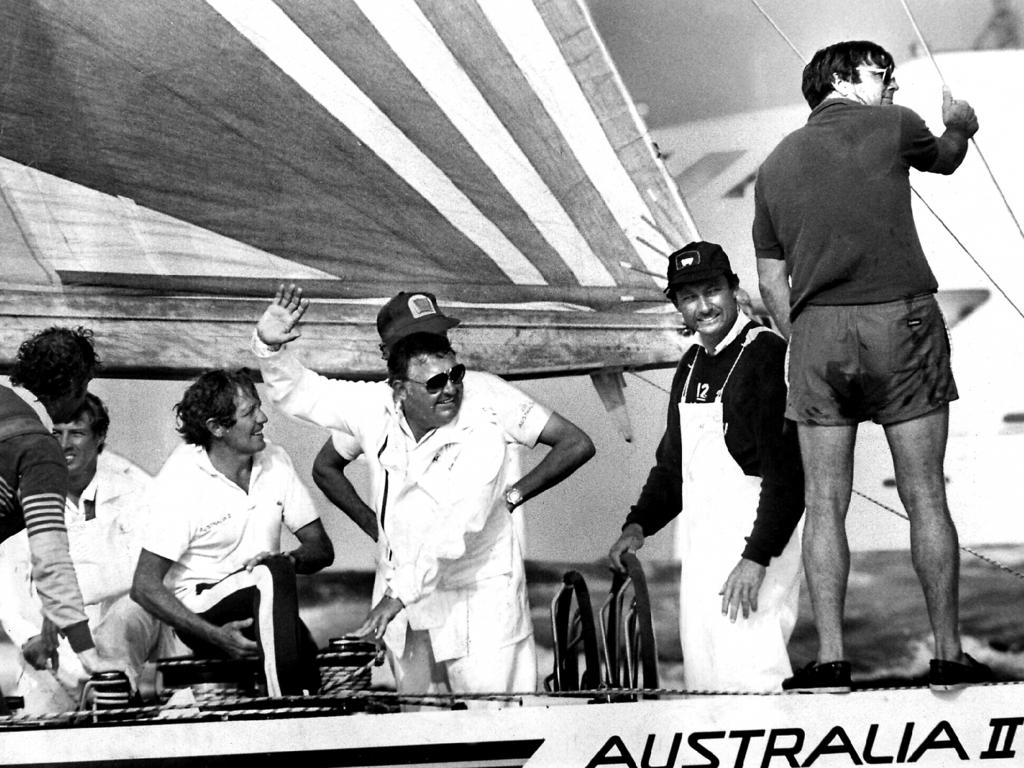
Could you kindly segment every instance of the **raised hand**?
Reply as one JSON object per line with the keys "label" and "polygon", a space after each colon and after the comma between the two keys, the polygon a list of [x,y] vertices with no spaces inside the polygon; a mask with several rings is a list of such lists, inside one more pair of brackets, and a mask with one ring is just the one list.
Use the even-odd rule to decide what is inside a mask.
{"label": "raised hand", "polygon": [[286,286],[282,284],[278,289],[274,298],[257,323],[256,333],[260,341],[272,348],[277,348],[300,337],[301,333],[297,327],[309,305],[309,299],[302,299],[302,289],[292,284]]}
{"label": "raised hand", "polygon": [[946,127],[962,131],[970,138],[977,132],[979,125],[977,117],[973,108],[968,102],[954,99],[948,86],[943,86],[942,111],[943,122]]}

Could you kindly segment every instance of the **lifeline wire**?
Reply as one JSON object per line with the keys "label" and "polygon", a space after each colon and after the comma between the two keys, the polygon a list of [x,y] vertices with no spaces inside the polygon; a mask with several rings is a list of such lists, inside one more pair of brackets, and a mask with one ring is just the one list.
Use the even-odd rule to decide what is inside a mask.
{"label": "lifeline wire", "polygon": [[[1002,199],[1003,203],[1024,241],[1024,231],[989,164],[973,136],[969,139],[973,145],[993,184]],[[944,87],[948,87],[943,75],[912,13],[906,0],[899,0],[918,39],[936,71]]]}
{"label": "lifeline wire", "polygon": [[[996,568],[1005,572],[1020,580],[1024,580],[1024,574],[1004,564],[965,545],[959,545],[960,550],[972,555]],[[853,488],[853,493],[902,519],[909,521],[909,516]],[[632,375],[653,387],[665,393],[671,393],[666,388],[635,371],[629,371]]]}
{"label": "lifeline wire", "polygon": [[[965,545],[959,545],[959,549],[972,555],[1007,573],[1020,580],[1024,580],[1024,574],[989,557]],[[909,516],[853,488],[853,493],[891,513],[909,522]]]}
{"label": "lifeline wire", "polygon": [[[911,184],[910,188],[918,199],[950,235],[957,244],[1019,315],[1024,319],[1024,311],[1013,302],[1008,295],[974,256],[966,246],[952,231],[946,223]],[[971,141],[974,145],[982,162],[986,169],[991,180],[1023,238],[1024,232],[986,160],[977,143],[972,137]],[[806,63],[807,59],[766,11],[758,0],[750,0],[753,5],[800,59]],[[904,0],[900,0],[914,30],[938,73],[941,81],[946,84],[941,72],[909,8]]]}

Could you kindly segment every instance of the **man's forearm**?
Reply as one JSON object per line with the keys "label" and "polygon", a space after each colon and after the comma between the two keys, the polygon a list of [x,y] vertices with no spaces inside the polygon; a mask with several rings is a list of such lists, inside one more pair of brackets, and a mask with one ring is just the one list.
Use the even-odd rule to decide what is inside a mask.
{"label": "man's forearm", "polygon": [[318,519],[294,532],[300,544],[297,548],[287,553],[292,559],[296,573],[305,574],[312,574],[331,564],[334,559],[334,551],[333,546],[323,526],[322,521]]}
{"label": "man's forearm", "polygon": [[969,138],[962,128],[947,128],[943,135],[937,138],[938,154],[937,159],[928,171],[945,175],[952,174],[962,163],[968,150]]}
{"label": "man's forearm", "polygon": [[190,610],[161,583],[154,584],[137,580],[131,591],[131,598],[152,615],[179,631],[198,637],[213,645],[222,646],[219,627],[205,620]]}
{"label": "man's forearm", "polygon": [[307,575],[315,573],[330,565],[333,561],[333,552],[329,552],[320,547],[311,546],[303,544],[298,547],[286,553],[292,559],[296,573]]}
{"label": "man's forearm", "polygon": [[766,259],[758,259],[759,288],[763,300],[779,332],[788,340],[791,334],[790,311],[790,286],[788,277],[785,273],[785,262]]}
{"label": "man's forearm", "polygon": [[373,540],[377,541],[379,534],[376,513],[360,497],[352,484],[344,473],[344,469],[350,462],[344,459],[334,449],[329,438],[313,462],[312,476],[316,485],[332,503],[348,516],[351,520]]}
{"label": "man's forearm", "polygon": [[550,450],[537,465],[514,484],[526,500],[561,482],[594,456],[595,448],[589,436],[577,427],[556,413],[553,413],[538,442],[552,446]]}

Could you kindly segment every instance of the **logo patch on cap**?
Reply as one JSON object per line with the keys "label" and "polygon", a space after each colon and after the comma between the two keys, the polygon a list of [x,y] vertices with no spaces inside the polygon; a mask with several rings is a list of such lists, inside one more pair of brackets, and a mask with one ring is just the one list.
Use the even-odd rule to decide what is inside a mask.
{"label": "logo patch on cap", "polygon": [[407,304],[411,315],[413,319],[417,319],[431,315],[435,315],[439,312],[436,307],[429,297],[422,294],[415,294],[409,297]]}
{"label": "logo patch on cap", "polygon": [[701,255],[699,251],[694,250],[682,251],[676,254],[675,270],[680,270],[691,267],[700,265],[701,261]]}

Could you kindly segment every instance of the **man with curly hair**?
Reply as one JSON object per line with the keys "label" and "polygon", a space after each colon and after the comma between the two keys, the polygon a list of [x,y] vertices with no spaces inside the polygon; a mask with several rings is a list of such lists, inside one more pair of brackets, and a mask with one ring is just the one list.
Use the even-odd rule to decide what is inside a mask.
{"label": "man with curly hair", "polygon": [[[142,537],[142,549],[133,582],[131,597],[157,619],[174,628],[181,639],[201,658],[240,658],[260,654],[269,696],[315,693],[319,687],[315,643],[298,615],[295,573],[311,574],[333,562],[333,548],[311,499],[284,450],[266,440],[263,433],[267,418],[248,370],[214,370],[204,373],[187,389],[177,406],[178,430],[185,440],[170,456],[155,479],[150,521]],[[281,536],[284,525],[295,535],[300,546],[288,552],[281,552]]]}
{"label": "man with curly hair", "polygon": [[[44,615],[66,637],[87,673],[115,667],[97,653],[84,610],[82,596],[70,555],[63,510],[69,487],[68,467],[60,448],[33,408],[12,389],[0,385],[0,542],[26,528],[30,547],[32,579],[38,589]],[[36,397],[54,423],[69,421],[85,401],[87,386],[100,364],[92,344],[92,332],[84,328],[51,327],[33,336],[21,344],[10,378],[12,385],[23,387]]]}

